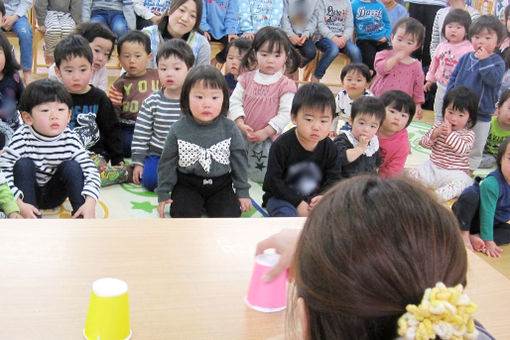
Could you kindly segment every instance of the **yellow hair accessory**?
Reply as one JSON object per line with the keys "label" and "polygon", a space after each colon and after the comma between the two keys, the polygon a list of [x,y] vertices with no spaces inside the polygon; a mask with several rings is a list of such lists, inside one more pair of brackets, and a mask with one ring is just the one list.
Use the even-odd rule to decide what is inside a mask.
{"label": "yellow hair accessory", "polygon": [[399,339],[412,340],[426,340],[438,338],[445,340],[475,340],[478,335],[472,314],[477,310],[477,305],[463,292],[463,288],[460,284],[452,288],[447,288],[443,283],[439,282],[435,287],[426,289],[422,301],[418,306],[410,304],[406,306],[407,312],[400,317],[398,321],[398,334],[402,337]]}

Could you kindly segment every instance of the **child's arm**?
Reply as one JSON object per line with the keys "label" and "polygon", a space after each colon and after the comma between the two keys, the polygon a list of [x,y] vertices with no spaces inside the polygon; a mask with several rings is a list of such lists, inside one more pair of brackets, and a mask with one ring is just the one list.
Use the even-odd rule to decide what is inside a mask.
{"label": "child's arm", "polygon": [[[6,182],[4,182],[4,183],[0,185],[0,205],[2,210],[5,214],[7,216],[11,219],[11,213],[15,218],[17,213],[18,216],[20,211],[20,210],[14,199],[14,198],[10,189]],[[4,178],[3,177],[3,175],[0,175],[0,177]]]}
{"label": "child's arm", "polygon": [[327,13],[326,5],[323,0],[317,0],[317,12],[318,16],[317,23],[317,30],[321,36],[328,39],[332,39],[335,35],[329,28],[326,23],[324,19],[325,13]]}
{"label": "child's arm", "polygon": [[426,134],[420,139],[419,145],[420,145],[426,148],[431,148],[434,144],[437,138],[441,133],[442,125],[441,123],[436,123],[432,128],[428,130]]}
{"label": "child's arm", "polygon": [[271,137],[276,134],[280,134],[290,122],[290,114],[292,103],[295,93],[296,92],[287,92],[280,97],[278,111],[277,115],[272,118],[268,123],[268,126],[264,127],[265,132],[270,134],[265,138]]}
{"label": "child's arm", "polygon": [[204,35],[207,39],[207,40],[211,40],[211,35],[209,34],[210,26],[208,22],[207,21],[208,17],[207,12],[207,4],[206,6],[207,1],[203,1],[201,21],[199,28],[203,31]]}
{"label": "child's arm", "polygon": [[[148,154],[149,144],[152,137],[154,120],[155,101],[152,95],[143,101],[143,102],[138,114],[133,135],[132,146],[132,162],[135,166],[143,167],[146,158]],[[135,183],[139,184],[139,178],[137,183],[134,178]]]}
{"label": "child's arm", "polygon": [[177,137],[175,133],[175,129],[177,122],[170,129],[160,159],[158,167],[158,185],[155,191],[158,196],[158,211],[161,218],[164,218],[164,210],[166,205],[172,203],[170,194],[177,182],[177,170],[179,154],[178,153],[178,148]]}
{"label": "child's arm", "polygon": [[98,110],[96,118],[101,137],[104,141],[105,148],[110,158],[112,165],[117,165],[124,161],[122,148],[120,124],[112,103],[108,97],[101,90],[102,98]]}
{"label": "child's arm", "polygon": [[86,195],[84,204],[80,207],[72,217],[73,218],[83,217],[84,218],[95,218],[95,211],[96,201],[93,197],[89,196],[87,196]]}
{"label": "child's arm", "polygon": [[469,53],[466,53],[466,54],[459,58],[457,65],[455,65],[454,69],[451,75],[450,76],[449,81],[447,87],[447,89],[445,93],[448,93],[448,91],[457,85],[456,82],[456,80],[459,70],[462,66],[463,62],[465,59],[465,58],[469,58]]}
{"label": "child's arm", "polygon": [[400,59],[400,55],[387,50],[382,50],[384,51],[377,52],[374,61],[374,68],[377,73],[381,75],[387,75]]}
{"label": "child's arm", "polygon": [[469,133],[465,134],[461,134],[456,131],[451,131],[447,136],[445,140],[445,144],[449,146],[451,150],[458,154],[462,155],[466,154],[470,152],[473,146],[475,137],[474,133],[471,129]]}
{"label": "child's arm", "polygon": [[83,0],[71,0],[70,9],[71,15],[77,26],[80,23],[82,10],[82,6]]}
{"label": "child's arm", "polygon": [[[386,8],[381,3],[382,15],[383,13],[382,19],[384,26],[384,30],[383,32],[386,39],[385,41],[389,41],[390,41],[391,37],[391,33],[392,29],[388,14],[387,13]],[[382,38],[378,40],[380,41],[384,41]]]}
{"label": "child's arm", "polygon": [[28,218],[35,219],[39,217],[37,216],[41,216],[41,212],[34,206],[28,203],[23,202],[23,200],[19,196],[16,201],[17,204],[19,208],[21,214],[23,218]]}
{"label": "child's arm", "polygon": [[78,137],[73,134],[72,146],[74,147],[74,155],[72,159],[76,161],[80,165],[84,179],[84,183],[81,195],[85,198],[85,202],[78,210],[73,217],[83,216],[85,218],[95,218],[95,205],[99,197],[100,189],[100,176],[94,163],[89,156],[88,152],[83,147]]}
{"label": "child's arm", "polygon": [[358,159],[364,152],[368,146],[369,142],[369,139],[363,136],[359,136],[359,144],[356,146],[352,148],[346,150],[346,157],[348,162],[351,163]]}
{"label": "child's arm", "polygon": [[484,241],[486,249],[486,254],[491,257],[499,258],[502,251],[495,243],[493,238],[494,220],[499,193],[499,186],[497,180],[494,176],[489,176],[480,184],[480,237]]}
{"label": "child's arm", "polygon": [[82,14],[81,18],[82,22],[88,22],[90,21],[91,13],[92,0],[81,0],[83,1],[82,6]]}
{"label": "child's arm", "polygon": [[[237,37],[237,30],[239,22],[238,21],[238,15],[239,11],[238,0],[230,0],[232,1],[228,1],[228,6],[225,17],[225,30],[227,35],[229,35],[229,41],[230,43],[231,39]],[[203,13],[202,16],[204,16]]]}
{"label": "child's arm", "polygon": [[424,75],[422,69],[421,63],[417,61],[416,68],[414,75],[415,75],[413,85],[413,92],[412,96],[414,101],[416,105],[416,116],[418,119],[422,119],[423,115],[421,104],[425,102],[424,87],[423,89],[424,79]]}
{"label": "child's arm", "polygon": [[36,0],[34,4],[34,7],[36,15],[38,27],[39,31],[44,34],[45,32],[45,19],[47,14],[48,4],[48,0]]}
{"label": "child's arm", "polygon": [[438,53],[437,53],[433,55],[428,71],[426,75],[426,82],[424,86],[423,85],[423,89],[424,93],[429,91],[432,84],[436,82],[436,79],[435,74],[439,65],[440,61],[438,57]]}
{"label": "child's arm", "polygon": [[[480,67],[479,69],[481,78],[484,86],[491,87],[495,88],[500,86],[505,69],[505,65],[503,60],[499,56],[495,55],[491,58],[480,59]],[[479,51],[475,52],[475,56],[476,55]]]}
{"label": "child's arm", "polygon": [[239,30],[245,37],[253,39],[254,31],[253,25],[251,17],[252,16],[250,4],[250,1],[246,0],[239,0]]}
{"label": "child's arm", "polygon": [[116,86],[116,82],[114,82],[110,87],[108,90],[107,95],[110,100],[112,102],[115,112],[119,118],[122,111],[123,98],[123,94],[121,90],[119,90]]}
{"label": "child's arm", "polygon": [[440,40],[440,32],[442,28],[443,27],[439,27],[439,17],[436,15],[434,19],[432,31],[431,35],[430,50],[430,52],[429,50],[431,56],[434,56]]}
{"label": "child's arm", "polygon": [[282,16],[283,6],[283,0],[273,0],[272,3],[272,9],[269,21],[269,26],[278,27],[280,27],[281,20]]}
{"label": "child's arm", "polygon": [[230,163],[233,186],[240,203],[242,213],[251,210],[252,206],[249,194],[249,188],[247,171],[248,165],[245,142],[239,130],[234,126],[232,126],[232,139],[230,147]]}
{"label": "child's arm", "polygon": [[[243,133],[247,136],[247,132],[244,127],[240,126],[240,123],[244,124],[244,117],[246,116],[244,111],[243,102],[244,92],[244,88],[240,82],[238,81],[235,88],[230,97],[229,112],[229,118],[235,122]],[[243,75],[241,75],[239,80],[241,80]]]}

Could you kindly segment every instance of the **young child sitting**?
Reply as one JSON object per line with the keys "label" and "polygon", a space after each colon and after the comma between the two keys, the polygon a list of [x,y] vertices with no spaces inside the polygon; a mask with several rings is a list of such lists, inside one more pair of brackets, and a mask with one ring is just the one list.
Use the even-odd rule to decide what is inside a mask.
{"label": "young child sitting", "polygon": [[22,216],[26,218],[42,217],[39,209],[51,209],[61,205],[68,196],[73,209],[72,213],[74,217],[95,218],[95,205],[99,195],[100,185],[99,175],[87,152],[78,136],[67,127],[70,117],[70,108],[72,104],[72,98],[66,90],[60,83],[47,79],[43,79],[31,83],[25,90],[21,99],[20,107],[25,124],[16,131],[12,139],[0,156],[0,167],[16,200]]}
{"label": "young child sitting", "polygon": [[369,96],[362,96],[355,100],[352,105],[350,123],[352,127],[352,131],[346,130],[342,131],[334,140],[339,154],[339,158],[342,178],[346,178],[368,173],[376,174],[377,168],[381,165],[382,161],[379,154],[379,143],[376,134],[385,117],[385,108],[383,103],[377,98]]}
{"label": "young child sitting", "polygon": [[468,249],[482,252],[491,257],[500,257],[502,250],[499,245],[510,243],[510,225],[507,223],[510,219],[510,138],[506,138],[499,147],[497,158],[497,169],[493,171],[479,184],[480,178],[477,177],[473,185],[464,190],[460,197],[454,204],[452,209],[458,219],[464,241]]}
{"label": "young child sitting", "polygon": [[272,145],[269,153],[268,168],[264,181],[263,188],[265,193],[263,197],[263,206],[267,208],[270,216],[279,217],[307,216],[320,199],[326,190],[340,179],[338,156],[335,145],[328,137],[329,127],[331,123],[335,109],[334,97],[329,88],[321,84],[313,83],[302,86],[297,92],[292,104],[291,115],[292,122],[297,126],[282,134]]}
{"label": "young child sitting", "polygon": [[0,209],[6,217],[11,218],[23,218],[20,213],[20,210],[15,200],[3,173],[0,170]]}
{"label": "young child sitting", "polygon": [[368,89],[371,79],[370,69],[365,65],[360,63],[350,63],[342,68],[340,78],[344,89],[338,93],[336,97],[336,113],[331,126],[329,136],[334,137],[338,136],[339,122],[340,117],[344,123],[340,128],[343,130],[350,130],[351,128],[349,121],[351,117],[351,109],[353,101],[361,96],[373,96],[373,93]]}
{"label": "young child sitting", "polygon": [[432,151],[429,160],[409,172],[411,176],[432,187],[441,201],[449,201],[459,195],[472,181],[469,170],[468,156],[473,146],[475,136],[472,128],[477,119],[478,95],[464,86],[458,86],[446,93],[443,105],[443,122],[435,124],[420,140],[420,145]]}
{"label": "young child sitting", "polygon": [[156,190],[159,204],[158,211],[161,218],[165,217],[164,212],[166,204],[171,204],[170,213],[171,217],[200,217],[204,209],[209,217],[239,217],[241,213],[251,210],[252,206],[249,196],[249,186],[247,176],[247,158],[243,137],[233,122],[227,118],[228,105],[228,89],[223,75],[211,65],[202,65],[192,69],[187,76],[183,85],[180,101],[184,117],[170,127],[158,169],[158,186]]}
{"label": "young child sitting", "polygon": [[496,164],[496,159],[498,152],[499,145],[508,137],[510,137],[510,89],[503,92],[499,100],[495,115],[491,119],[491,125],[481,162],[479,168],[485,169],[494,167]]}
{"label": "young child sitting", "polygon": [[228,74],[224,75],[231,95],[237,84],[237,80],[241,72],[242,60],[251,47],[252,41],[246,38],[237,38],[229,43],[227,47],[225,68]]}
{"label": "young child sitting", "polygon": [[[72,35],[65,38],[58,43],[54,51],[57,75],[61,78],[64,85],[71,95],[73,102],[71,109],[72,113],[69,126],[80,138],[83,144],[92,154],[93,159],[100,172],[102,186],[125,182],[128,178],[128,171],[124,163],[118,118],[111,102],[103,91],[89,84],[92,73],[92,64],[93,58],[91,49],[86,39],[79,35]],[[107,165],[111,160],[111,166]]]}
{"label": "young child sitting", "polygon": [[380,155],[383,160],[383,162],[379,168],[379,177],[386,178],[396,176],[403,173],[405,163],[410,152],[410,146],[407,129],[413,118],[415,113],[415,105],[411,97],[403,91],[393,90],[384,93],[380,98],[386,108],[386,113],[385,118],[377,134],[379,142],[380,151]]}
{"label": "young child sitting", "polygon": [[132,146],[132,162],[135,166],[133,172],[133,182],[138,185],[142,185],[146,190],[153,191],[158,184],[158,175],[157,171],[160,158],[170,127],[182,117],[180,103],[181,90],[186,76],[194,61],[193,51],[186,42],[180,39],[172,39],[161,44],[156,56],[156,60],[160,82],[163,88],[152,94],[144,101],[138,115],[134,131]]}
{"label": "young child sitting", "polygon": [[120,119],[122,145],[124,157],[130,157],[134,128],[138,112],[144,100],[154,92],[159,90],[159,81],[157,69],[147,69],[147,65],[152,56],[149,36],[139,31],[130,31],[119,39],[117,46],[120,64],[125,71],[111,86],[108,92],[108,96],[111,100],[116,112]]}

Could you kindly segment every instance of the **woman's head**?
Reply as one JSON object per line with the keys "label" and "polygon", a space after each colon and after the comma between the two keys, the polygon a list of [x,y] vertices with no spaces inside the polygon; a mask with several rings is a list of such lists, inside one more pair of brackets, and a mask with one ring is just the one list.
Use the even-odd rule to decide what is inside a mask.
{"label": "woman's head", "polygon": [[171,4],[163,16],[158,25],[158,29],[159,31],[165,39],[173,37],[174,38],[181,38],[193,30],[203,33],[202,32],[199,27],[201,22],[203,4],[201,0],[176,0],[171,2]]}
{"label": "woman's head", "polygon": [[3,31],[0,31],[0,73],[5,76],[9,76],[13,74],[20,69],[20,65],[15,58],[11,50],[12,46],[9,42]]}
{"label": "woman's head", "polygon": [[450,42],[453,43],[459,42],[468,38],[467,34],[469,30],[471,23],[471,17],[467,11],[460,9],[452,9],[447,15],[444,22],[441,34]]}
{"label": "woman's head", "polygon": [[395,339],[397,335],[397,320],[406,311],[407,304],[419,304],[426,288],[433,287],[439,280],[449,286],[465,284],[467,264],[466,253],[455,218],[451,212],[440,204],[422,187],[404,178],[384,180],[374,176],[362,176],[343,181],[328,192],[311,213],[304,226],[297,248],[291,271],[295,286],[291,300],[290,318],[300,314],[306,339]]}

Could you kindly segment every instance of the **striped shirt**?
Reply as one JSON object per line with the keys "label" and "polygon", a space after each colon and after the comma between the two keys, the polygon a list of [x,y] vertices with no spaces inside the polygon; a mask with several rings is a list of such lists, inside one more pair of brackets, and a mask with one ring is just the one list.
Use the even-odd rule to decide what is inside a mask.
{"label": "striped shirt", "polygon": [[15,163],[22,158],[28,158],[34,162],[36,169],[36,178],[37,184],[41,187],[48,183],[57,171],[57,167],[63,162],[69,160],[73,160],[79,163],[84,175],[84,186],[82,192],[82,196],[90,196],[98,200],[100,188],[100,179],[99,174],[87,151],[83,146],[78,136],[67,127],[60,135],[53,137],[49,137],[41,135],[27,125],[23,125],[16,132],[6,148],[4,149],[0,158],[0,167],[15,198],[23,197],[23,193],[14,185],[14,175],[13,171]]}
{"label": "striped shirt", "polygon": [[469,169],[468,156],[473,146],[475,134],[471,129],[465,128],[451,132],[447,137],[441,134],[437,138],[433,139],[431,137],[435,129],[440,127],[441,123],[436,123],[422,138],[419,143],[422,146],[431,149],[430,161],[438,167],[449,170],[459,170],[464,171],[469,174]]}
{"label": "striped shirt", "polygon": [[162,89],[150,95],[143,103],[139,111],[135,126],[132,144],[132,163],[142,165],[144,165],[145,159],[148,155],[161,155],[168,132],[173,123],[174,123],[182,117],[180,106],[180,101],[177,99],[168,99],[165,97]]}

